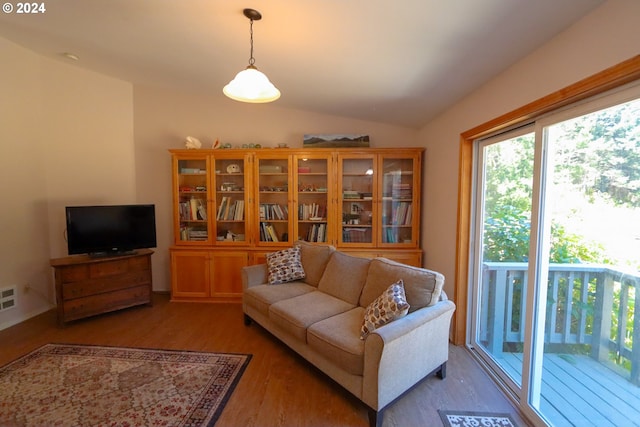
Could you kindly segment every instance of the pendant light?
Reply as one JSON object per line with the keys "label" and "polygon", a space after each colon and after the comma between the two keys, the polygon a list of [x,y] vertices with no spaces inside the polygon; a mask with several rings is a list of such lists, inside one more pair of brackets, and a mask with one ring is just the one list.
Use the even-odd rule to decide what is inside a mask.
{"label": "pendant light", "polygon": [[262,15],[256,10],[247,8],[243,10],[243,15],[250,20],[250,47],[251,45],[249,64],[246,69],[238,73],[232,81],[223,88],[223,93],[228,97],[238,101],[252,103],[265,103],[275,101],[280,97],[280,92],[269,80],[266,76],[255,67],[255,60],[253,56],[253,21],[262,19]]}

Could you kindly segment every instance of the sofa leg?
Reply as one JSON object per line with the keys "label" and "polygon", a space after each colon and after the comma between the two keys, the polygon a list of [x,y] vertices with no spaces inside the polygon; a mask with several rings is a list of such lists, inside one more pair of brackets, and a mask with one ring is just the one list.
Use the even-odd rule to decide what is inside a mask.
{"label": "sofa leg", "polygon": [[446,377],[446,368],[447,362],[444,362],[440,367],[440,368],[436,373],[437,377],[441,379],[445,379]]}
{"label": "sofa leg", "polygon": [[383,415],[383,410],[378,411],[372,410],[374,409],[369,408],[368,413],[369,419],[369,423],[370,427],[382,427]]}
{"label": "sofa leg", "polygon": [[250,326],[252,322],[252,319],[246,314],[244,314],[244,325],[246,326]]}

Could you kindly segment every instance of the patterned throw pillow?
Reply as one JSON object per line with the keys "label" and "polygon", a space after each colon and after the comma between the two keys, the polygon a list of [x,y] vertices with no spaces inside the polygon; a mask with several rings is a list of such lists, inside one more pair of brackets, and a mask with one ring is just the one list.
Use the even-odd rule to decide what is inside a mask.
{"label": "patterned throw pillow", "polygon": [[268,284],[278,284],[300,279],[305,278],[305,272],[301,263],[300,249],[298,246],[272,253],[266,255],[266,259],[268,270]]}
{"label": "patterned throw pillow", "polygon": [[410,307],[406,300],[403,281],[401,278],[400,280],[390,286],[375,300],[366,308],[362,327],[361,328],[361,339],[365,339],[368,335],[376,329],[382,326],[406,315]]}

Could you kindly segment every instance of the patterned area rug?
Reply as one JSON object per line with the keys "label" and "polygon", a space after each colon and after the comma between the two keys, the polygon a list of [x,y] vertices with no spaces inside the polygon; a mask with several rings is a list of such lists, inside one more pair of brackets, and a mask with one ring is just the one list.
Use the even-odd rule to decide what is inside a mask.
{"label": "patterned area rug", "polygon": [[518,427],[509,414],[491,413],[460,411],[450,411],[438,410],[439,413],[445,427]]}
{"label": "patterned area rug", "polygon": [[218,418],[251,358],[250,355],[75,345],[48,344],[0,368],[0,425],[5,426],[197,426],[213,426]]}

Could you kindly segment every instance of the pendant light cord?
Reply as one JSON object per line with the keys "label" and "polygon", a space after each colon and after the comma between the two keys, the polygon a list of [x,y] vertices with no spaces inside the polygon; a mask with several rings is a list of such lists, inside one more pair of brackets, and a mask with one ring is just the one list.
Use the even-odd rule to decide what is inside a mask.
{"label": "pendant light cord", "polygon": [[250,19],[250,54],[249,65],[252,66],[254,65],[255,61],[253,54],[253,19]]}

